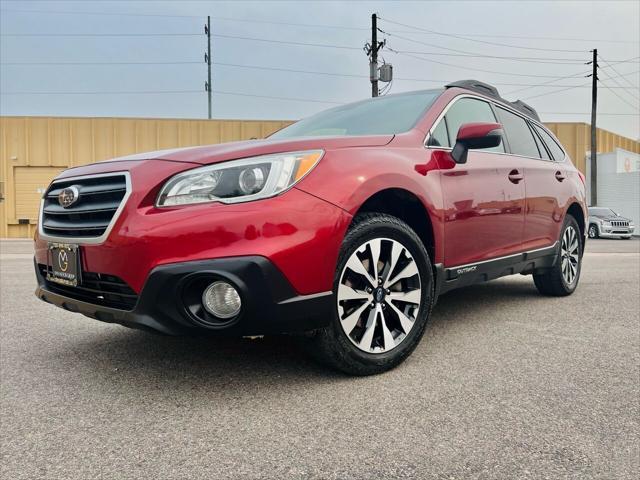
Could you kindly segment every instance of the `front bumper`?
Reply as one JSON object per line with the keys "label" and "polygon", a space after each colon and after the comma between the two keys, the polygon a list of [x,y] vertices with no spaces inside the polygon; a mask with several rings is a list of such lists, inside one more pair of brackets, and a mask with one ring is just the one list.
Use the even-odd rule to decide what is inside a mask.
{"label": "front bumper", "polygon": [[634,231],[634,227],[608,227],[598,226],[600,238],[608,238],[631,237]]}
{"label": "front bumper", "polygon": [[[36,273],[38,284],[35,294],[42,300],[72,312],[76,312],[104,322],[116,323],[129,327],[176,335],[212,333],[239,336],[305,332],[326,326],[331,318],[334,299],[331,291],[310,295],[298,295],[282,273],[266,258],[258,256],[241,257],[185,262],[159,266],[151,272],[132,310],[124,310],[86,301],[82,296],[75,295],[72,289],[63,289],[45,279],[36,262]],[[242,309],[237,317],[223,324],[208,323],[189,306],[194,298],[200,298],[202,285],[207,285],[216,280],[225,280],[236,286],[242,301]]]}

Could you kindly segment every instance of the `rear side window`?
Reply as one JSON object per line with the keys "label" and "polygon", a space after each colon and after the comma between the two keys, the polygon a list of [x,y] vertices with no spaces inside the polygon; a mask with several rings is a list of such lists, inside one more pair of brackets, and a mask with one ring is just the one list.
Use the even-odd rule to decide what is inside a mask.
{"label": "rear side window", "polygon": [[541,158],[547,160],[552,160],[544,146],[542,141],[539,136],[534,134],[534,139],[540,153]]}
{"label": "rear side window", "polygon": [[511,153],[517,155],[536,158],[541,158],[533,133],[529,127],[526,120],[519,116],[497,106],[498,116],[502,124],[509,143]]}
{"label": "rear side window", "polygon": [[560,161],[564,159],[565,155],[562,149],[551,135],[544,129],[534,124],[533,126],[538,134],[539,134],[549,149],[555,161]]}

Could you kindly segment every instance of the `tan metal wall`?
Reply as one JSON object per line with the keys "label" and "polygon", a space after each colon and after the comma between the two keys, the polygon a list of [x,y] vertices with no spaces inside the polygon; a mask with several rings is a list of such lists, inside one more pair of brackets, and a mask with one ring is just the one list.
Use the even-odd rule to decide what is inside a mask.
{"label": "tan metal wall", "polygon": [[254,138],[262,138],[292,122],[285,121],[203,120],[119,118],[17,117],[0,117],[0,191],[4,199],[0,204],[0,237],[31,237],[34,232],[41,194],[53,177],[66,168],[129,154],[168,148],[219,143]]}
{"label": "tan metal wall", "polygon": [[[263,137],[287,125],[291,121],[199,120],[164,119],[36,117],[0,117],[0,193],[4,199],[0,203],[0,237],[31,237],[34,233],[40,197],[52,178],[65,168],[94,162],[128,154],[174,147],[201,145]],[[564,123],[547,124],[557,135],[581,171],[585,171],[584,159],[589,147],[589,128],[588,124]],[[603,130],[598,131],[599,152],[607,152],[619,147],[635,152],[640,152],[640,143]]]}
{"label": "tan metal wall", "polygon": [[[581,172],[586,173],[586,165],[585,160],[587,155],[590,150],[590,125],[585,123],[546,123],[545,125],[554,133],[564,146],[576,166]],[[606,130],[597,129],[597,148],[598,152],[604,153],[613,151],[617,148],[621,148],[631,152],[640,153],[640,142],[613,133]]]}

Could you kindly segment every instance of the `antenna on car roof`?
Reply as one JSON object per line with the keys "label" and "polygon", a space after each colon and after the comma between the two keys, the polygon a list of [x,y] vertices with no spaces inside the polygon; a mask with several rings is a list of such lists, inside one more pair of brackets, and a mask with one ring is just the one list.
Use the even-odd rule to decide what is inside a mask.
{"label": "antenna on car roof", "polygon": [[459,80],[445,85],[445,88],[452,88],[454,87],[466,89],[472,91],[488,96],[506,104],[512,108],[538,121],[541,121],[535,109],[521,100],[518,100],[511,102],[501,97],[496,87],[486,83],[476,80]]}

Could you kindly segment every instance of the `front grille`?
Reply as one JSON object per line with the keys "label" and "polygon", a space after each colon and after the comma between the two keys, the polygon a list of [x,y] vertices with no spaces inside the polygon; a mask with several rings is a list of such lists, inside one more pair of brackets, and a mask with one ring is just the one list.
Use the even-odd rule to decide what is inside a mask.
{"label": "front grille", "polygon": [[615,220],[617,221],[611,221],[611,225],[614,227],[627,227],[629,226],[629,222],[627,221],[621,221]]}
{"label": "front grille", "polygon": [[[75,237],[84,238],[99,237],[105,233],[114,216],[127,192],[127,180],[125,174],[108,175],[83,177],[74,179],[54,181],[45,193],[41,218],[43,232],[48,235],[59,237]],[[60,205],[58,198],[61,191],[70,187],[75,187],[79,194],[77,201],[67,208]]]}
{"label": "front grille", "polygon": [[81,283],[75,287],[63,285],[46,280],[49,267],[43,264],[38,264],[39,271],[45,281],[47,289],[52,292],[71,298],[93,304],[124,310],[132,310],[135,306],[139,296],[130,288],[128,284],[118,277],[112,275],[89,272],[82,272],[81,279]]}

